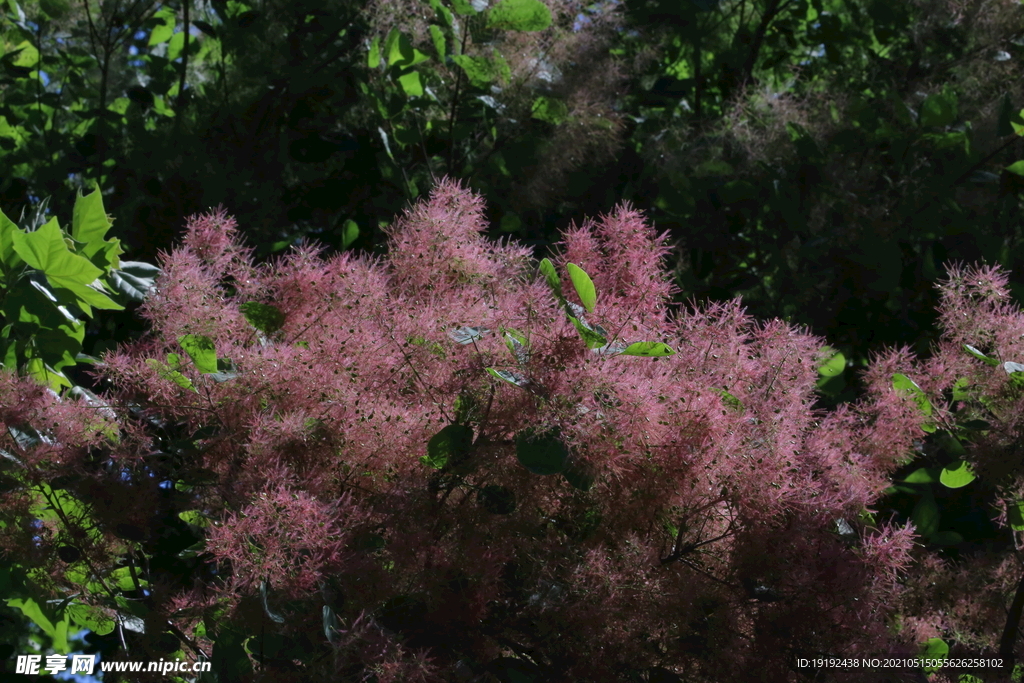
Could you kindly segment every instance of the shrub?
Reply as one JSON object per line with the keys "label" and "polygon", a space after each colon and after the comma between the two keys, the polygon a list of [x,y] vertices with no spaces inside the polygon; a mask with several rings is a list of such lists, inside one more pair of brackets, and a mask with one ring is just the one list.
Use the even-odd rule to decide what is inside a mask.
{"label": "shrub", "polygon": [[[163,271],[142,310],[153,329],[147,339],[105,354],[97,371],[119,416],[120,435],[102,446],[69,428],[34,446],[0,433],[0,446],[20,460],[4,502],[6,554],[57,595],[79,593],[62,607],[69,620],[123,638],[132,652],[212,656],[221,680],[247,680],[253,664],[274,680],[448,681],[453,680],[641,680],[683,674],[690,680],[792,680],[798,657],[915,652],[914,638],[890,632],[913,540],[910,526],[875,522],[870,512],[931,419],[890,382],[874,381],[863,401],[827,413],[814,408],[820,366],[832,356],[823,341],[779,321],[755,324],[737,302],[676,310],[662,260],[669,248],[636,211],[626,206],[565,233],[562,254],[534,271],[525,247],[486,242],[482,201],[449,181],[390,228],[390,254],[382,260],[345,253],[325,261],[309,246],[265,266],[253,267],[231,220],[221,212],[191,219],[184,244],[162,258]],[[84,419],[94,409],[2,374],[0,420],[5,427]],[[838,680],[877,680],[877,671],[827,671]],[[36,515],[45,525],[28,533],[24,519]]]}

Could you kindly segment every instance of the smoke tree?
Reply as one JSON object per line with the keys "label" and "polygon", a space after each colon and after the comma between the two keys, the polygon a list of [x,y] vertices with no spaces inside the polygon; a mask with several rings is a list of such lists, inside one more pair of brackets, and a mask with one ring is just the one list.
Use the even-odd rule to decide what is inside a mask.
{"label": "smoke tree", "polygon": [[566,231],[559,255],[534,266],[525,247],[485,241],[482,200],[447,180],[390,228],[387,258],[339,255],[326,259],[308,246],[258,268],[223,211],[190,219],[184,244],[161,258],[162,273],[142,309],[152,331],[143,341],[105,353],[97,369],[107,412],[0,371],[0,446],[7,456],[0,536],[15,577],[37,595],[18,602],[28,613],[53,595],[64,599],[51,617],[94,630],[135,658],[212,658],[217,680],[536,681],[587,680],[789,680],[816,673],[823,680],[878,680],[878,672],[798,669],[798,658],[918,653],[920,630],[895,628],[896,609],[910,604],[903,576],[911,565],[914,527],[874,517],[872,509],[935,419],[890,380],[895,361],[882,359],[863,401],[827,412],[814,409],[819,370],[833,355],[823,341],[780,321],[754,323],[738,303],[675,308],[665,241],[629,206]]}

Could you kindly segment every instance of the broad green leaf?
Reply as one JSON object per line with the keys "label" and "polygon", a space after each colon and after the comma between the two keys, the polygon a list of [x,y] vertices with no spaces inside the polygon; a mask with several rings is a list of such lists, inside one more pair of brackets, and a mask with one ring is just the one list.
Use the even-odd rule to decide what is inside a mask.
{"label": "broad green leaf", "polygon": [[675,351],[667,345],[659,342],[635,342],[626,347],[622,352],[623,355],[639,356],[646,357],[657,357],[674,355]]}
{"label": "broad green leaf", "polygon": [[469,0],[451,0],[451,3],[456,13],[462,16],[469,16],[477,14],[477,12],[473,7]]}
{"label": "broad green leaf", "polygon": [[970,394],[966,391],[970,385],[969,381],[966,377],[961,377],[956,380],[952,389],[952,396],[954,401],[964,401],[969,400]]}
{"label": "broad green leaf", "polygon": [[532,117],[556,125],[565,121],[568,116],[568,108],[564,102],[556,98],[551,97],[541,96],[534,101],[532,108]]}
{"label": "broad green leaf", "polygon": [[568,483],[575,488],[581,491],[587,492],[592,488],[595,481],[595,475],[592,467],[585,463],[572,459],[561,473]]}
{"label": "broad green leaf", "polygon": [[1007,521],[1011,528],[1016,531],[1024,531],[1024,501],[1017,501],[1008,505],[1007,514]]}
{"label": "broad green leaf", "polygon": [[557,429],[546,431],[537,431],[533,429],[527,429],[518,434],[516,440],[516,453],[518,461],[532,473],[542,475],[560,474],[566,467],[569,460],[569,452]]}
{"label": "broad green leaf", "polygon": [[411,71],[398,77],[398,81],[400,86],[408,97],[421,97],[424,93],[424,88],[420,74],[415,71]]}
{"label": "broad green leaf", "polygon": [[406,34],[393,30],[385,42],[385,50],[389,67],[407,68],[429,60],[428,56],[413,47],[410,39]]}
{"label": "broad green leaf", "polygon": [[552,22],[552,14],[546,5],[538,0],[502,0],[487,13],[487,27],[504,30],[527,31],[540,31],[549,28]]}
{"label": "broad green leaf", "polygon": [[110,271],[108,279],[112,288],[134,301],[141,302],[154,290],[156,278],[162,273],[158,267],[144,262],[130,261],[120,261],[120,267]]}
{"label": "broad green leaf", "polygon": [[507,82],[510,77],[510,70],[508,65],[496,51],[492,57],[474,57],[467,55],[452,55],[452,61],[462,68],[473,86],[482,88],[496,82]]}
{"label": "broad green leaf", "polygon": [[18,609],[29,619],[38,626],[41,630],[52,638],[56,633],[55,626],[44,614],[40,606],[31,598],[23,599],[7,599],[7,606]]}
{"label": "broad green leaf", "polygon": [[1012,173],[1019,175],[1024,176],[1024,160],[1020,160],[1012,164],[1005,169]]}
{"label": "broad green leaf", "polygon": [[155,359],[146,359],[145,363],[150,367],[157,371],[161,378],[170,380],[182,388],[199,393],[190,380],[179,372],[167,366]]}
{"label": "broad green leaf", "polygon": [[942,484],[949,488],[961,488],[971,483],[976,477],[967,463],[961,460],[959,460],[944,467],[941,471],[939,479]]}
{"label": "broad green leaf", "polygon": [[244,303],[239,307],[245,318],[251,325],[265,334],[270,335],[281,329],[285,321],[285,315],[275,306],[253,301]]}
{"label": "broad green leaf", "polygon": [[436,469],[441,469],[450,464],[454,466],[463,462],[469,458],[472,449],[473,431],[470,427],[458,424],[452,424],[443,428],[432,437],[427,444],[427,455],[419,460],[425,464]]}
{"label": "broad green leaf", "polygon": [[185,522],[196,526],[205,527],[210,526],[210,519],[200,512],[195,510],[191,510],[189,511],[183,511],[178,513],[179,518]]}
{"label": "broad green leaf", "polygon": [[260,584],[260,596],[262,606],[267,617],[276,623],[283,624],[285,620],[283,616],[273,611],[270,607],[268,597],[268,582],[264,580]]}
{"label": "broad green leaf", "polygon": [[[894,373],[892,377],[893,386],[896,390],[910,395],[921,413],[927,417],[931,417],[933,413],[933,408],[927,396],[914,381],[902,373]],[[928,422],[922,424],[922,429],[927,432],[934,432],[936,428],[934,423]]]}
{"label": "broad green leaf", "polygon": [[488,485],[479,490],[477,496],[479,504],[486,510],[492,514],[505,515],[513,513],[516,508],[516,497],[514,491],[506,487],[497,485]]}
{"label": "broad green leaf", "polygon": [[846,358],[842,352],[836,352],[823,364],[818,369],[818,373],[823,377],[829,378],[837,376],[843,373],[847,364]]}
{"label": "broad green leaf", "polygon": [[99,608],[87,605],[75,603],[70,605],[66,608],[66,612],[73,623],[81,628],[87,629],[101,636],[113,632],[115,625],[115,620],[105,613]]}
{"label": "broad green leaf", "polygon": [[597,295],[593,282],[587,273],[580,267],[572,263],[567,263],[567,271],[582,304],[588,313],[593,312],[596,302]]}
{"label": "broad green leaf", "polygon": [[41,385],[47,386],[57,393],[62,388],[71,388],[71,383],[63,373],[45,364],[41,358],[30,358],[26,364],[25,369],[26,374],[34,379]]}
{"label": "broad green leaf", "polygon": [[589,325],[578,318],[573,316],[568,317],[589,349],[597,349],[607,345],[607,338],[595,330]]}
{"label": "broad green leaf", "polygon": [[436,51],[440,60],[444,60],[446,56],[446,40],[443,32],[441,28],[432,24],[429,27],[429,31]]}
{"label": "broad green leaf", "polygon": [[88,285],[96,282],[103,272],[84,257],[70,252],[65,243],[56,219],[52,219],[35,231],[28,234],[16,229],[12,234],[14,250],[28,265],[42,271],[53,288],[62,288],[68,290],[79,298],[79,305],[87,315],[92,315],[89,306],[111,310],[124,310],[121,306]]}
{"label": "broad green leaf", "polygon": [[175,13],[172,8],[166,7],[155,14],[153,18],[160,22],[152,30],[148,44],[151,47],[170,40],[173,34],[176,21]]}
{"label": "broad green leaf", "polygon": [[322,608],[322,625],[325,636],[330,643],[334,644],[338,639],[339,623],[333,608],[325,604]]}
{"label": "broad green leaf", "polygon": [[540,261],[539,268],[540,272],[545,278],[549,286],[553,291],[560,300],[563,296],[561,286],[561,282],[553,265],[549,259],[545,258]]}
{"label": "broad green leaf", "polygon": [[[921,658],[926,659],[933,659],[944,660],[948,656],[949,646],[941,638],[930,638],[925,643],[921,644],[919,649]],[[940,667],[923,667],[923,671],[927,674],[935,673]]]}
{"label": "broad green leaf", "polygon": [[1001,363],[996,359],[990,358],[976,348],[968,344],[964,344],[963,347],[969,354],[991,366],[996,367]]}
{"label": "broad green leaf", "polygon": [[179,337],[178,342],[190,357],[200,372],[205,373],[214,373],[218,371],[216,348],[214,341],[207,336],[187,334]]}
{"label": "broad green leaf", "polygon": [[28,68],[36,68],[39,64],[40,52],[30,41],[26,40],[18,44],[9,52],[18,54],[9,62],[14,66]]}
{"label": "broad green leaf", "polygon": [[940,531],[931,536],[930,542],[936,545],[943,546],[953,546],[963,542],[963,536],[955,531],[948,530],[944,531]]}
{"label": "broad green leaf", "polygon": [[506,345],[521,366],[525,364],[529,361],[529,351],[526,337],[520,332],[511,328],[505,328],[502,330],[505,339]]}
{"label": "broad green leaf", "polygon": [[920,122],[922,126],[931,127],[945,127],[951,125],[957,118],[957,97],[952,91],[947,89],[943,92],[934,94],[926,98],[921,107]]}
{"label": "broad green leaf", "polygon": [[730,393],[723,389],[716,389],[712,389],[721,396],[724,404],[730,408],[738,412],[742,412],[744,408],[742,401]]}
{"label": "broad green leaf", "polygon": [[379,67],[381,63],[380,40],[380,36],[375,36],[372,41],[371,44],[368,57],[368,68],[375,69]]}
{"label": "broad green leaf", "polygon": [[529,381],[523,376],[513,372],[488,367],[486,370],[489,374],[501,380],[517,386],[524,387]]}
{"label": "broad green leaf", "polygon": [[9,272],[14,268],[22,264],[22,261],[15,251],[14,247],[13,236],[19,229],[16,224],[12,221],[0,210],[0,272],[5,270]]}
{"label": "broad green leaf", "polygon": [[[180,31],[173,34],[168,44],[167,59],[172,62],[180,57],[184,47],[185,31]],[[168,90],[168,95],[176,95],[177,87]]]}
{"label": "broad green leaf", "polygon": [[927,483],[933,483],[939,480],[939,468],[919,468],[902,480],[907,483],[916,483],[920,484]]}
{"label": "broad green leaf", "polygon": [[449,331],[448,336],[454,341],[462,345],[467,345],[482,339],[490,333],[489,329],[482,327],[472,327],[464,326]]}
{"label": "broad green leaf", "polygon": [[359,237],[360,231],[357,223],[351,219],[347,219],[343,225],[342,236],[342,245],[343,249],[348,249],[355,241]]}
{"label": "broad green leaf", "polygon": [[940,519],[940,512],[931,489],[927,488],[911,513],[911,519],[919,535],[928,538],[938,531],[938,527]]}

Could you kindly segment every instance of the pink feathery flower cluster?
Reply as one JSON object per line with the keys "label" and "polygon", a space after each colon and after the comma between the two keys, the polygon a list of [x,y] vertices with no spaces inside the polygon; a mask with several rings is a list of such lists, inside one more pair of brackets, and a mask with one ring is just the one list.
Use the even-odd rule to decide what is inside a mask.
{"label": "pink feathery flower cluster", "polygon": [[[560,680],[611,680],[617,671],[670,664],[697,677],[737,677],[756,669],[784,678],[786,646],[810,653],[850,648],[885,650],[887,606],[900,589],[887,580],[906,569],[906,532],[886,531],[853,549],[835,530],[838,519],[849,525],[876,502],[894,469],[910,455],[922,421],[877,377],[868,400],[825,415],[814,409],[817,370],[827,353],[822,340],[781,321],[754,323],[737,302],[672,310],[673,283],[662,262],[669,247],[637,211],[626,207],[569,231],[554,266],[564,300],[532,269],[526,248],[485,240],[482,200],[448,180],[389,229],[390,254],[379,259],[343,254],[327,258],[310,246],[255,268],[224,213],[192,219],[184,245],[163,256],[156,292],[142,308],[153,329],[147,339],[106,354],[98,372],[113,384],[118,403],[138,408],[111,457],[123,467],[150,468],[168,439],[145,439],[146,424],[171,425],[189,444],[169,457],[166,477],[183,483],[190,507],[212,522],[204,533],[205,550],[220,570],[205,586],[225,592],[226,618],[245,623],[268,587],[294,615],[279,628],[334,649],[325,678],[361,666],[384,680],[445,680],[503,658],[515,642]],[[207,338],[218,362],[216,374],[189,356],[184,339]],[[195,586],[166,598],[176,615],[209,603]],[[592,311],[570,276],[569,263],[584,270],[595,287]],[[331,619],[365,625],[351,641],[325,636]],[[638,341],[664,345],[653,359],[621,352]],[[581,337],[581,328],[606,340],[600,348]],[[340,596],[320,620],[326,592]]]}

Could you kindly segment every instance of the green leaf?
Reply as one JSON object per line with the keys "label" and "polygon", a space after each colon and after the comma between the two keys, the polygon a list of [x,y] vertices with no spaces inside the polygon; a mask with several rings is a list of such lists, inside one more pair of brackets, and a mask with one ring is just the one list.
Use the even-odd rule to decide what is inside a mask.
{"label": "green leaf", "polygon": [[589,349],[598,349],[607,345],[607,338],[595,330],[589,325],[578,318],[573,316],[568,317]]}
{"label": "green leaf", "polygon": [[516,440],[516,453],[518,461],[532,473],[540,475],[548,475],[561,473],[567,466],[569,459],[569,452],[557,429],[542,431],[527,429],[518,434]]}
{"label": "green leaf", "polygon": [[581,491],[586,492],[590,490],[595,482],[595,475],[592,467],[582,462],[573,459],[561,473],[568,483],[575,488]]}
{"label": "green leaf", "polygon": [[156,359],[146,359],[145,362],[148,366],[156,370],[162,379],[167,379],[172,381],[182,388],[198,393],[198,391],[187,377],[165,365]]}
{"label": "green leaf", "polygon": [[744,407],[740,399],[723,389],[717,389],[712,389],[721,396],[724,404],[730,408],[738,412],[743,412]]}
{"label": "green leaf", "polygon": [[836,352],[823,364],[818,368],[818,372],[822,377],[829,378],[835,377],[842,374],[845,370],[847,363],[845,356],[842,352]]}
{"label": "green leaf", "polygon": [[514,372],[488,367],[486,370],[489,374],[501,380],[517,386],[522,387],[529,383],[528,382],[527,378]]}
{"label": "green leaf", "polygon": [[961,377],[956,380],[952,389],[952,397],[954,401],[966,401],[970,399],[970,395],[967,391],[970,385],[969,381],[966,377]]}
{"label": "green leaf", "polygon": [[406,34],[393,30],[389,35],[385,43],[385,50],[389,67],[407,68],[429,60],[428,56],[413,47],[410,39]]}
{"label": "green leaf", "polygon": [[71,605],[66,608],[66,612],[74,624],[83,629],[87,629],[101,636],[106,635],[114,631],[115,623],[114,619],[108,615],[99,608],[77,603]]}
{"label": "green leaf", "polygon": [[429,31],[436,51],[440,60],[444,60],[446,56],[446,40],[443,32],[441,28],[432,24],[429,27]]}
{"label": "green leaf", "polygon": [[285,321],[285,315],[275,306],[253,301],[244,303],[239,307],[245,318],[251,325],[265,334],[270,335],[281,329]]}
{"label": "green leaf", "polygon": [[154,14],[154,19],[160,22],[151,32],[148,44],[151,47],[167,41],[172,37],[175,24],[175,14],[172,8],[165,8]]}
{"label": "green leaf", "polygon": [[[924,659],[933,659],[944,660],[947,656],[949,651],[949,647],[941,638],[930,638],[924,643],[920,645],[920,657]],[[923,667],[923,671],[928,674],[938,671],[940,667]]]}
{"label": "green leaf", "polygon": [[468,0],[451,0],[455,12],[461,16],[469,16],[477,14],[477,12]]}
{"label": "green leaf", "polygon": [[183,511],[178,513],[179,518],[188,524],[189,524],[201,527],[210,527],[210,519],[200,512],[195,510],[191,510],[189,511]]}
{"label": "green leaf", "polygon": [[432,437],[427,444],[427,455],[419,460],[425,464],[436,469],[441,469],[450,464],[456,466],[466,461],[469,457],[472,449],[473,431],[468,425],[452,424],[443,428]]}
{"label": "green leaf", "polygon": [[961,488],[971,483],[976,477],[967,463],[961,460],[959,460],[944,467],[940,474],[939,479],[942,484],[949,488]]}
{"label": "green leaf", "polygon": [[375,36],[372,40],[368,56],[368,68],[375,69],[379,67],[381,63],[380,40],[380,36]]}
{"label": "green leaf", "polygon": [[1007,521],[1011,528],[1016,531],[1024,531],[1024,501],[1018,501],[1008,505],[1007,514]]}
{"label": "green leaf", "polygon": [[962,543],[964,539],[962,535],[954,531],[948,530],[935,533],[931,538],[930,542],[936,545],[943,546],[953,546]]}
{"label": "green leaf", "polygon": [[339,629],[339,623],[332,607],[328,605],[323,605],[322,610],[322,625],[325,636],[330,643],[335,643],[338,639],[337,633]]}
{"label": "green leaf", "polygon": [[538,0],[503,0],[488,11],[487,22],[487,27],[504,30],[527,31],[537,31],[544,30],[550,27],[552,22],[552,14],[546,5]]}
{"label": "green leaf", "polygon": [[474,57],[466,55],[452,55],[452,61],[461,67],[474,87],[482,88],[496,82],[507,81],[510,77],[510,71],[508,65],[499,54],[495,54],[493,58],[483,57]]}
{"label": "green leaf", "polygon": [[597,295],[593,282],[587,273],[581,268],[572,263],[567,263],[567,271],[582,304],[588,313],[593,312],[596,302]]}
{"label": "green leaf", "polygon": [[545,278],[549,286],[553,291],[560,300],[563,296],[561,286],[561,282],[553,265],[549,259],[545,258],[540,261],[539,268],[540,272]]}
{"label": "green leaf", "polygon": [[918,534],[926,538],[930,537],[937,532],[940,519],[940,512],[931,489],[929,487],[924,493],[915,506],[911,514],[911,519],[915,527]]}
{"label": "green leaf", "polygon": [[622,352],[623,355],[639,356],[644,357],[657,357],[674,355],[675,351],[667,345],[659,342],[635,342],[626,347]]}
{"label": "green leaf", "polygon": [[482,327],[473,327],[463,326],[448,331],[448,335],[452,340],[461,345],[467,345],[473,343],[482,339],[490,333],[489,329]]}
{"label": "green leaf", "polygon": [[1017,175],[1024,176],[1024,160],[1020,160],[1012,164],[1006,168],[1006,170]]}
{"label": "green leaf", "polygon": [[939,479],[939,468],[919,468],[902,480],[907,483],[917,483],[921,484],[926,483],[936,483]]}
{"label": "green leaf", "polygon": [[5,268],[0,268],[0,270],[5,269],[9,271],[23,263],[21,259],[16,253],[14,249],[13,236],[19,229],[16,224],[0,211],[0,263]]}
{"label": "green leaf", "polygon": [[108,279],[111,286],[114,290],[123,294],[133,301],[142,302],[155,288],[155,280],[162,273],[158,267],[144,262],[130,261],[120,261],[120,268],[110,270]]}
{"label": "green leaf", "polygon": [[48,281],[53,288],[63,288],[78,297],[78,305],[86,314],[91,316],[90,305],[99,308],[111,310],[124,310],[121,306],[88,285],[97,281],[103,272],[83,257],[69,251],[55,217],[30,234],[17,229],[11,233],[14,250],[28,265],[44,272]]}
{"label": "green leaf", "polygon": [[951,125],[957,118],[957,98],[955,93],[948,89],[943,92],[934,94],[926,98],[921,107],[920,122],[922,126],[931,127],[945,127]]}
{"label": "green leaf", "polygon": [[526,336],[522,333],[512,328],[502,328],[502,332],[505,339],[506,345],[519,364],[524,366],[529,360],[529,345]]}
{"label": "green leaf", "polygon": [[976,348],[968,344],[964,344],[963,347],[969,354],[991,366],[995,367],[1000,364],[998,360],[988,357]]}
{"label": "green leaf", "polygon": [[49,387],[56,392],[59,392],[61,388],[71,388],[71,383],[63,373],[45,364],[41,358],[30,358],[26,364],[25,369],[26,374],[34,379],[40,384]]}
{"label": "green leaf", "polygon": [[532,118],[533,118],[557,125],[565,121],[568,117],[568,107],[564,102],[558,99],[541,96],[534,101],[532,108]]}
{"label": "green leaf", "polygon": [[[933,408],[927,396],[914,381],[905,375],[898,373],[894,373],[892,377],[893,386],[897,391],[909,394],[917,406],[920,412],[927,417],[931,417],[933,413]],[[936,428],[934,423],[927,422],[921,425],[925,432],[934,432]]]}
{"label": "green leaf", "polygon": [[355,241],[359,236],[360,233],[358,225],[354,220],[347,219],[343,225],[342,236],[342,243],[343,249],[348,249]]}
{"label": "green leaf", "polygon": [[261,601],[264,611],[268,618],[277,623],[281,624],[285,621],[284,617],[271,610],[268,599],[268,582],[264,580],[260,584],[260,595]]}
{"label": "green leaf", "polygon": [[179,337],[178,342],[190,357],[200,372],[205,373],[214,373],[218,372],[216,349],[214,341],[207,336],[187,334]]}
{"label": "green leaf", "polygon": [[505,515],[513,513],[516,508],[516,497],[514,491],[504,486],[492,485],[488,485],[479,490],[477,496],[479,504],[487,511],[492,514],[501,515]]}
{"label": "green leaf", "polygon": [[18,609],[29,619],[38,626],[45,633],[52,638],[56,635],[55,625],[45,616],[40,606],[31,598],[23,599],[7,599],[7,606]]}
{"label": "green leaf", "polygon": [[[119,241],[114,240],[106,241],[105,237],[111,226],[103,205],[101,192],[97,189],[87,195],[79,193],[76,198],[73,210],[72,227],[71,237],[85,246],[78,251],[98,267],[104,267],[93,258],[99,252],[105,252],[115,249],[120,253]],[[116,256],[108,261],[111,266],[116,266]]]}
{"label": "green leaf", "polygon": [[398,83],[408,97],[421,97],[424,93],[424,88],[420,74],[415,71],[411,71],[398,77]]}

